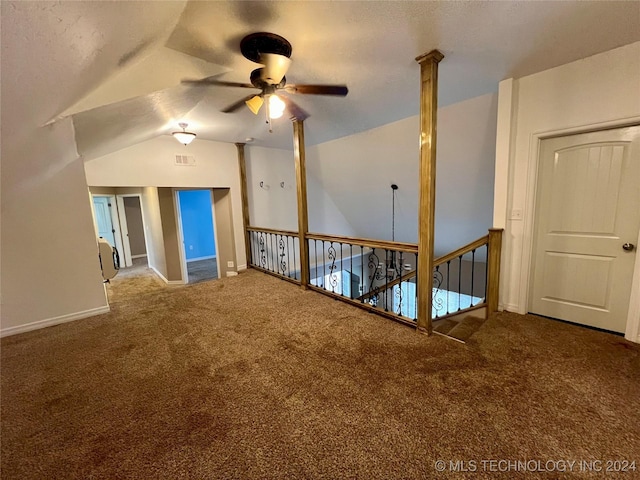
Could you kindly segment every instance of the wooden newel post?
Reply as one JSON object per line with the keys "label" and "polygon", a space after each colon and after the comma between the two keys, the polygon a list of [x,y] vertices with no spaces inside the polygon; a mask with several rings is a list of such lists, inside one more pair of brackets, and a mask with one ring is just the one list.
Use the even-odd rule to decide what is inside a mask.
{"label": "wooden newel post", "polygon": [[243,230],[244,236],[247,268],[250,268],[252,264],[249,232],[246,228],[250,226],[248,199],[248,191],[246,171],[245,150],[245,143],[235,143],[237,150],[238,161],[240,177],[240,186],[242,209]]}
{"label": "wooden newel post", "polygon": [[487,264],[488,272],[487,276],[488,280],[487,291],[487,314],[492,314],[498,310],[499,298],[500,270],[501,255],[502,237],[503,229],[497,229],[493,228],[489,230],[488,257]]}
{"label": "wooden newel post", "polygon": [[420,333],[432,334],[432,298],[434,247],[435,213],[436,163],[437,99],[438,64],[445,56],[437,50],[432,51],[415,59],[421,67],[420,120],[420,156],[418,235],[417,294],[418,307],[417,312],[417,328]]}
{"label": "wooden newel post", "polygon": [[294,141],[294,153],[297,193],[298,219],[298,225],[300,252],[300,257],[301,285],[302,289],[307,289],[310,280],[309,267],[309,255],[308,242],[306,236],[308,232],[308,216],[307,201],[306,178],[304,133],[303,120],[293,119]]}

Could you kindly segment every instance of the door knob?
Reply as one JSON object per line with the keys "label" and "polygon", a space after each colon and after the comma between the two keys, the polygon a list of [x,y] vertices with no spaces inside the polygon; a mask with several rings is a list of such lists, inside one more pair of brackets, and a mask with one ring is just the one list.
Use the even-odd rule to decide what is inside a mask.
{"label": "door knob", "polygon": [[622,248],[626,251],[632,251],[635,247],[635,245],[627,242],[628,243],[623,244]]}

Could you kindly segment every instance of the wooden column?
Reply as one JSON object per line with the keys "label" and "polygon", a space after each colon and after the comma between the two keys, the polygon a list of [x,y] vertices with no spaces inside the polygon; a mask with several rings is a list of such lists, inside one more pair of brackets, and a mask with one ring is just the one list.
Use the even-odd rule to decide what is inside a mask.
{"label": "wooden column", "polygon": [[294,141],[294,153],[297,193],[298,219],[298,226],[300,250],[301,280],[301,288],[306,290],[310,280],[309,273],[309,255],[308,242],[306,236],[308,232],[308,215],[307,200],[306,177],[304,131],[303,120],[293,119]]}
{"label": "wooden column", "polygon": [[249,232],[246,228],[250,226],[248,199],[248,191],[246,171],[245,150],[245,143],[235,143],[237,149],[238,161],[240,176],[240,185],[242,209],[243,228],[246,256],[247,268],[251,268],[251,253]]}
{"label": "wooden column", "polygon": [[487,276],[488,281],[487,290],[487,314],[490,315],[498,310],[499,298],[500,269],[501,255],[502,235],[503,229],[491,228],[489,232],[488,252],[487,267],[488,271]]}
{"label": "wooden column", "polygon": [[443,54],[437,50],[432,51],[416,58],[421,68],[420,121],[421,126],[420,141],[419,205],[418,230],[417,299],[418,303],[417,314],[417,328],[420,333],[431,334],[432,330],[432,298],[434,247],[436,170],[436,144],[438,63],[444,58]]}

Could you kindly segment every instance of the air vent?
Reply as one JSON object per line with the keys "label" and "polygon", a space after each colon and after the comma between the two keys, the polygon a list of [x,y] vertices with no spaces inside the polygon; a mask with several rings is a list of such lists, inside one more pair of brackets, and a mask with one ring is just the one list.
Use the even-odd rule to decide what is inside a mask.
{"label": "air vent", "polygon": [[194,166],[196,162],[195,158],[194,156],[180,155],[175,155],[175,163],[176,165],[187,166]]}

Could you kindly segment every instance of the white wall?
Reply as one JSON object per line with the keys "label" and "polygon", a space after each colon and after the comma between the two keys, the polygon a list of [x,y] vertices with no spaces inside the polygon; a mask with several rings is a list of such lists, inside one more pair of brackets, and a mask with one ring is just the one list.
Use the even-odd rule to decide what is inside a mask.
{"label": "white wall", "polygon": [[[88,186],[137,186],[203,188],[230,188],[238,268],[243,268],[246,264],[244,242],[242,232],[242,214],[239,173],[236,147],[232,144],[197,139],[189,145],[183,146],[170,136],[161,136],[85,162]],[[179,166],[175,164],[175,154],[195,156],[197,163],[193,166]]]}
{"label": "white wall", "polygon": [[[539,139],[552,135],[574,133],[640,121],[640,42],[629,45],[532,75],[511,81],[513,88],[502,88],[500,94],[511,98],[500,98],[501,103],[512,104],[510,121],[501,122],[497,136],[498,151],[509,151],[509,166],[495,173],[501,178],[508,176],[508,192],[497,192],[496,200],[507,203],[495,206],[511,217],[514,210],[521,210],[523,220],[506,219],[506,228],[504,241],[501,304],[507,309],[522,313],[527,310],[533,224],[533,211]],[[640,274],[636,262],[636,277]]]}
{"label": "white wall", "polygon": [[[247,166],[248,200],[251,226],[298,231],[296,183],[294,159],[292,151],[249,146],[245,146]],[[307,188],[309,228],[312,233],[327,233],[350,236],[355,235],[355,231],[319,182],[311,170],[307,166]],[[262,188],[259,182],[263,182]],[[284,187],[280,186],[284,181]]]}
{"label": "white wall", "polygon": [[82,160],[76,155],[72,123],[68,120],[33,131],[33,135],[23,141],[16,137],[5,137],[3,131],[1,192],[2,198],[2,268],[1,272],[2,294],[1,328],[3,336],[108,311],[106,296],[101,276],[97,245]]}
{"label": "white wall", "polygon": [[[417,242],[419,151],[419,116],[414,116],[388,125],[307,148],[308,170],[317,178],[358,236],[381,239],[391,239],[391,183],[399,185],[396,198],[396,241]],[[489,94],[438,109],[436,228],[436,255],[443,254],[484,235],[492,222],[497,94]]]}
{"label": "white wall", "polygon": [[141,208],[144,222],[146,243],[148,248],[147,255],[148,265],[165,278],[168,278],[165,255],[165,249],[163,236],[158,193],[157,187],[144,187],[141,196]]}

